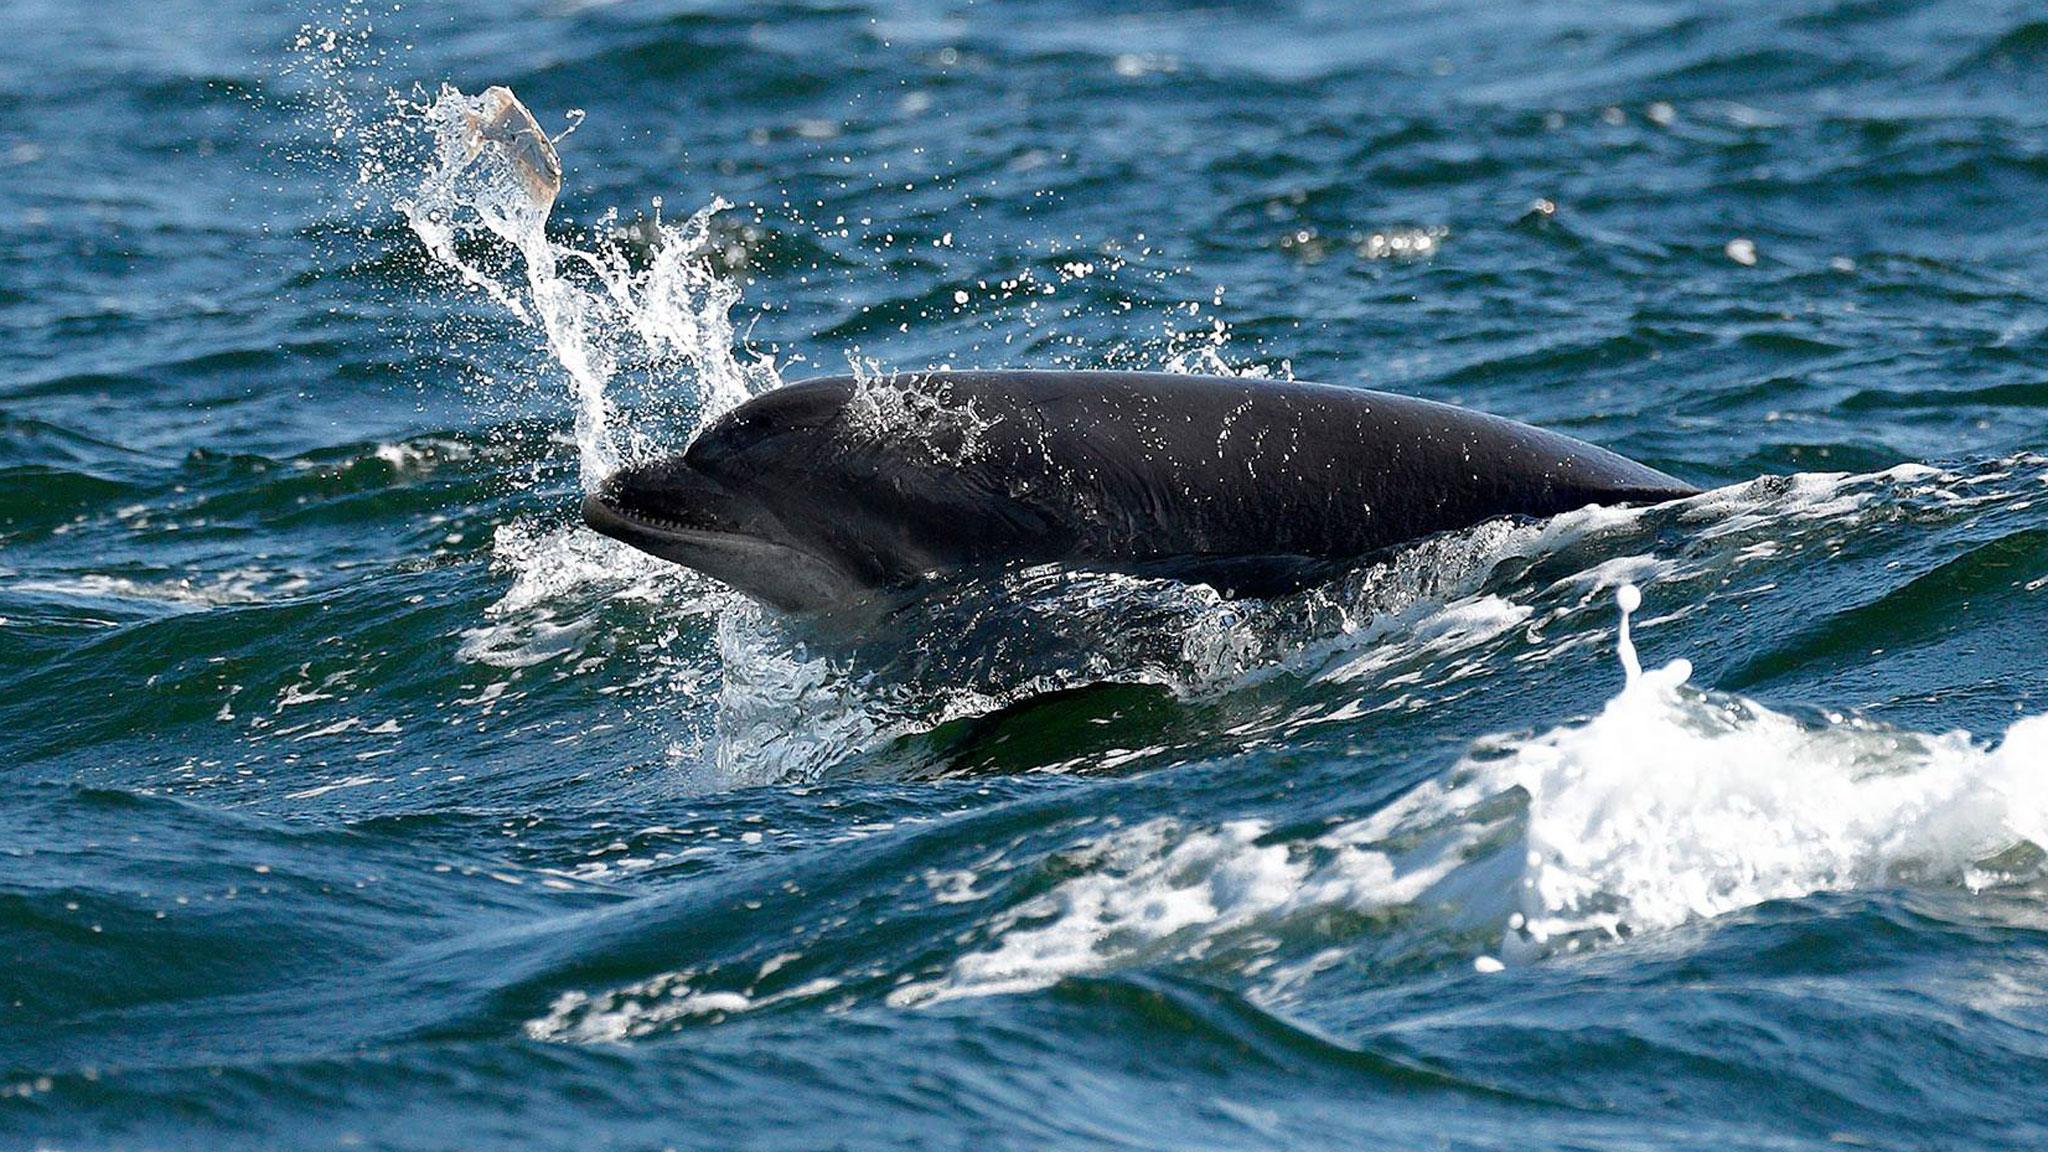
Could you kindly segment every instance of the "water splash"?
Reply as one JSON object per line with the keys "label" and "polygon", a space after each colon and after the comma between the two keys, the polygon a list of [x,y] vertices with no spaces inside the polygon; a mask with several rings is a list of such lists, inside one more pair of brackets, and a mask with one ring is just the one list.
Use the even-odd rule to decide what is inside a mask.
{"label": "water splash", "polygon": [[[740,299],[739,285],[719,272],[711,221],[730,206],[718,198],[676,226],[655,215],[626,232],[611,228],[617,214],[608,212],[591,238],[549,235],[549,219],[563,182],[557,144],[509,89],[494,86],[473,97],[445,85],[431,101],[407,102],[370,148],[382,158],[404,151],[393,139],[406,134],[426,148],[416,185],[393,201],[433,259],[538,332],[570,387],[581,485],[587,491],[618,468],[678,450],[704,425],[751,396],[780,384],[770,360],[740,353],[730,311]],[[604,661],[589,652],[600,609],[606,602],[661,597],[668,618],[718,611],[729,599],[699,577],[574,525],[549,527],[517,522],[499,529],[493,562],[513,574],[513,584],[478,627],[464,632],[460,659],[512,670],[545,661],[570,661],[577,672],[595,671]],[[695,692],[702,678],[694,668],[677,667],[677,678]]]}
{"label": "water splash", "polygon": [[852,637],[816,634],[804,625],[751,605],[725,614],[717,634],[725,679],[719,706],[721,776],[732,784],[812,782],[897,740],[1042,695],[1091,684],[1147,684],[1186,698],[1214,697],[1271,676],[1319,671],[1328,679],[1360,678],[1389,661],[1481,642],[1527,614],[1478,591],[1497,563],[1543,539],[1541,530],[1500,520],[1463,532],[1443,534],[1318,588],[1266,600],[1231,600],[1207,585],[1049,565],[940,584]]}
{"label": "water splash", "polygon": [[[711,220],[730,205],[718,198],[678,226],[656,217],[635,231],[645,255],[612,240],[585,246],[549,237],[547,223],[562,182],[556,145],[509,89],[493,86],[474,98],[445,85],[431,103],[410,105],[408,115],[432,146],[424,177],[396,206],[436,261],[543,333],[548,353],[569,377],[583,482],[586,489],[620,466],[673,450],[710,419],[779,382],[766,358],[740,358],[730,312],[739,299],[739,286],[714,268]],[[625,428],[619,395],[635,386],[646,397]]]}
{"label": "water splash", "polygon": [[1617,655],[1625,673],[1626,685],[1633,686],[1640,680],[1642,672],[1640,663],[1631,635],[1631,615],[1641,607],[1641,592],[1634,584],[1624,584],[1616,590],[1616,600],[1619,611],[1619,620],[1617,628]]}
{"label": "water splash", "polygon": [[971,399],[957,398],[947,384],[923,374],[889,372],[871,359],[855,358],[852,363],[856,384],[846,410],[851,432],[878,443],[894,443],[930,464],[960,467],[977,458],[982,452],[985,435],[1001,418],[983,414]]}
{"label": "water splash", "polygon": [[1985,748],[1963,732],[1921,733],[1842,715],[1806,723],[1747,699],[1689,688],[1690,665],[1680,659],[1638,677],[1590,722],[1530,738],[1488,741],[1468,764],[1481,788],[1517,788],[1529,797],[1520,906],[1503,947],[1509,956],[1539,954],[1561,942],[1614,938],[1716,916],[1768,901],[1873,884],[1917,882],[1980,888],[2037,879],[2048,830],[2048,715],[2013,723],[1995,748]]}
{"label": "water splash", "polygon": [[1591,720],[1535,734],[1482,737],[1453,769],[1370,815],[1305,838],[1281,837],[1270,822],[1248,818],[1206,827],[1163,818],[1077,843],[1066,857],[1072,875],[1027,902],[992,913],[985,946],[960,956],[942,976],[906,984],[890,997],[901,1005],[1043,987],[1068,976],[1139,964],[1194,963],[1263,972],[1253,991],[1263,999],[1283,999],[1342,954],[1295,955],[1314,934],[1299,927],[1335,911],[1370,916],[1377,925],[1403,924],[1410,952],[1469,948],[1489,922],[1499,946],[1473,963],[1482,972],[1812,893],[1905,882],[1980,889],[2041,881],[2048,830],[2048,715],[2020,719],[1990,748],[1961,732],[1925,734],[1840,715],[1808,724],[1744,698],[1690,689],[1684,659],[1645,672],[1636,663],[1626,617],[1641,607],[1641,592],[1626,585],[1615,596],[1624,616],[1619,645],[1630,682]]}

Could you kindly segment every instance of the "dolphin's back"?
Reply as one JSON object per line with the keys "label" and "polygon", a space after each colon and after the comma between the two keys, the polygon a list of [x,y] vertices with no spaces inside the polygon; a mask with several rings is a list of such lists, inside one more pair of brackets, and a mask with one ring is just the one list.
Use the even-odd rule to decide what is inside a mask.
{"label": "dolphin's back", "polygon": [[997,563],[1061,562],[1209,579],[1259,593],[1302,582],[1318,562],[1351,559],[1403,542],[1503,515],[1545,516],[1591,504],[1654,502],[1692,494],[1692,486],[1603,449],[1505,419],[1414,398],[1300,382],[1121,372],[933,372],[864,383],[841,375],[798,382],[754,399],[709,426],[685,454],[690,464],[728,487],[755,492],[791,531],[815,538],[867,582],[904,583],[926,573]]}

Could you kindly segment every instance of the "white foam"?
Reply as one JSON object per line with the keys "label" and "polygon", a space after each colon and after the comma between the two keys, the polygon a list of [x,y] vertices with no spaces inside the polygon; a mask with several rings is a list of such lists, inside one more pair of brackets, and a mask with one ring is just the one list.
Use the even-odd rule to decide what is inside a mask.
{"label": "white foam", "polygon": [[2012,726],[1996,749],[1987,749],[1962,733],[1924,734],[1848,718],[1807,725],[1747,700],[1693,691],[1683,685],[1689,670],[1682,660],[1642,675],[1585,725],[1560,728],[1529,739],[1488,741],[1484,761],[1467,761],[1478,789],[1518,788],[1528,796],[1527,856],[1521,901],[1524,928],[1514,938],[1538,946],[1557,936],[1591,932],[1611,936],[1716,916],[1771,900],[1901,880],[1980,887],[1998,880],[1986,863],[2020,845],[2048,846],[2048,717],[2031,717]]}
{"label": "white foam", "polygon": [[[764,994],[753,991],[700,989],[694,985],[700,974],[687,970],[663,974],[596,995],[570,990],[557,998],[546,1014],[523,1024],[523,1032],[533,1040],[578,1043],[618,1043],[670,1028],[685,1020],[736,1015],[790,1000],[823,996],[840,986],[835,979],[815,979],[776,993]],[[782,954],[764,963],[756,979],[763,979],[801,954]]]}
{"label": "white foam", "polygon": [[1320,910],[1415,908],[1412,931],[1456,936],[1470,917],[1492,918],[1499,943],[1471,961],[1481,973],[1547,954],[1820,892],[1902,883],[1980,888],[2037,881],[2048,840],[2048,715],[2022,719],[1993,749],[1960,732],[1926,734],[1842,716],[1806,723],[1746,700],[1687,687],[1690,666],[1682,659],[1639,674],[1592,719],[1537,734],[1485,737],[1446,776],[1420,785],[1372,815],[1299,840],[1277,839],[1263,820],[1237,820],[1204,829],[1162,819],[1098,836],[1061,856],[1079,874],[990,921],[987,946],[958,958],[943,976],[904,985],[890,999],[903,1005],[1037,988],[1067,976],[1135,964],[1193,961],[1235,949],[1264,979],[1257,993],[1275,996],[1329,964],[1324,956],[1286,964],[1258,960],[1298,917]]}
{"label": "white foam", "polygon": [[214,574],[146,580],[100,573],[81,573],[76,575],[15,581],[11,586],[16,592],[45,594],[70,598],[142,602],[189,612],[227,606],[265,603],[274,596],[298,591],[310,583],[303,577],[249,567]]}
{"label": "white foam", "polygon": [[525,521],[501,525],[494,534],[493,566],[513,574],[512,586],[485,613],[484,623],[461,633],[460,659],[505,668],[525,667],[580,650],[595,625],[594,610],[605,601],[632,600],[661,603],[665,616],[706,615],[725,601],[727,594],[703,577],[576,525],[545,530]]}
{"label": "white foam", "polygon": [[[1002,912],[988,928],[994,946],[962,956],[942,978],[907,984],[889,995],[890,1003],[905,1005],[1039,988],[1069,976],[1136,964],[1240,954],[1247,960],[1273,950],[1275,934],[1285,934],[1287,922],[1328,910],[1372,911],[1412,904],[1457,869],[1459,858],[1439,843],[1393,846],[1385,838],[1399,829],[1375,820],[1350,823],[1305,841],[1276,840],[1265,821],[1246,819],[1204,829],[1161,818],[1108,833],[1061,854],[1062,865],[1082,872],[1042,896]],[[1299,974],[1285,966],[1271,973],[1274,986]]]}

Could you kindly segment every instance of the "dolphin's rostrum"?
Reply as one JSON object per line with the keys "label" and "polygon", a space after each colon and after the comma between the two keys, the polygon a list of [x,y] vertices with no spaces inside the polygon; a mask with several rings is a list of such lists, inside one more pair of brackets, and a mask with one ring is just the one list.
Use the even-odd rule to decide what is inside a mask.
{"label": "dolphin's rostrum", "polygon": [[872,381],[826,376],[759,395],[710,424],[680,455],[611,475],[582,505],[590,526],[662,558],[694,568],[774,607],[798,613],[829,610],[939,574],[1000,565],[1058,562],[1080,568],[1146,573],[1210,583],[1232,594],[1267,595],[1305,586],[1381,549],[1503,515],[1546,516],[1592,504],[1658,503],[1697,491],[1680,480],[1584,442],[1497,417],[1409,397],[1301,382],[1122,372],[936,371]]}

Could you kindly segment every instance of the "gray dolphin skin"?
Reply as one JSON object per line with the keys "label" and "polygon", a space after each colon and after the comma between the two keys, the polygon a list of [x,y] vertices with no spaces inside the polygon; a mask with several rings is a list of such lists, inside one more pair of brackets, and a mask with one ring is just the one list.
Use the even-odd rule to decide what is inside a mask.
{"label": "gray dolphin skin", "polygon": [[1308,586],[1379,550],[1501,516],[1543,517],[1586,506],[1661,502],[1697,492],[1682,481],[1592,445],[1508,420],[1416,398],[1302,382],[1123,372],[933,371],[865,382],[843,376],[804,380],[758,396],[709,424],[680,455],[613,474],[582,502],[590,527],[667,560],[698,570],[772,607],[798,613],[829,611],[944,574],[998,566],[1055,562],[1083,569],[1144,573],[1212,584],[1229,595],[1267,596]]}

